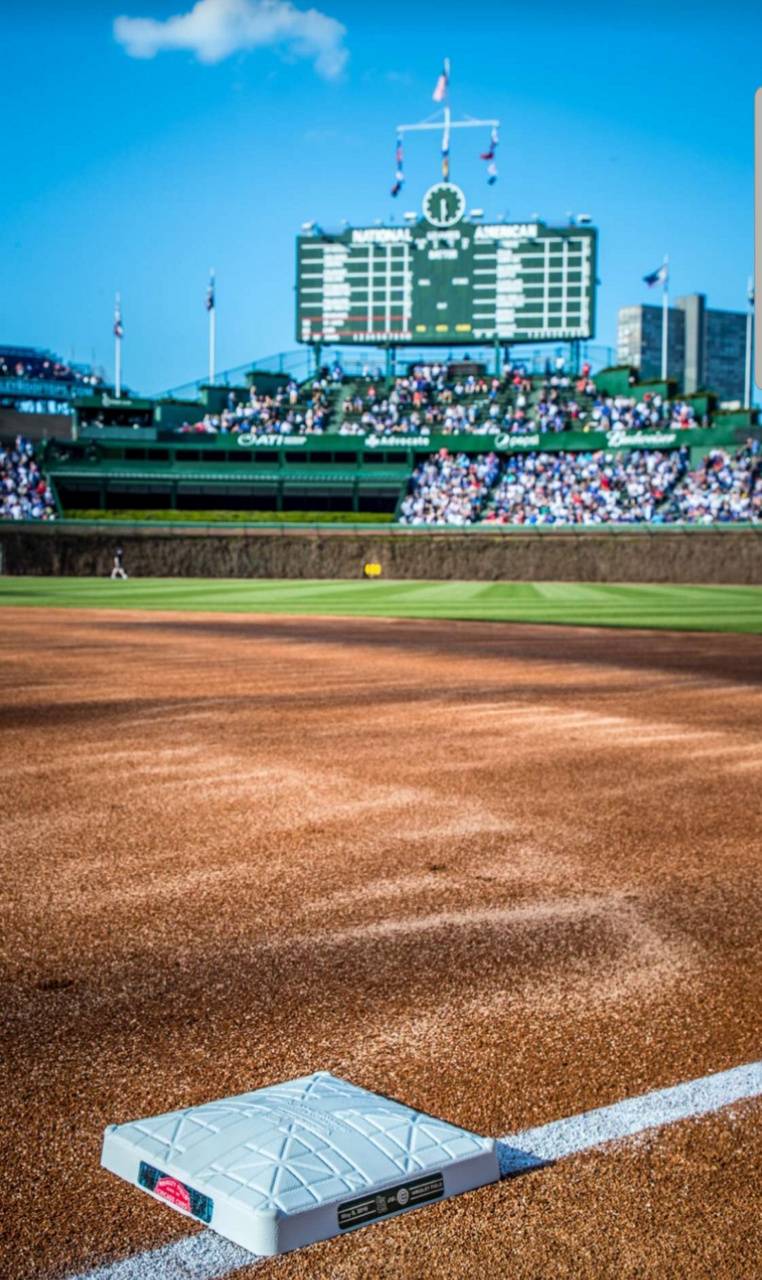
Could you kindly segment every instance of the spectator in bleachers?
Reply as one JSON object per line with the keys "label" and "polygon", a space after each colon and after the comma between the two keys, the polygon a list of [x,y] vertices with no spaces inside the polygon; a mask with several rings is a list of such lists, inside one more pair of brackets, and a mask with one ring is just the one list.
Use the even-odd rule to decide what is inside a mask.
{"label": "spectator in bleachers", "polygon": [[18,435],[13,446],[0,446],[0,520],[51,520],[55,518],[55,505],[52,493],[39,467],[31,442]]}
{"label": "spectator in bleachers", "polygon": [[478,520],[485,495],[498,475],[499,465],[496,454],[470,456],[463,454],[453,455],[444,449],[416,469],[410,481],[410,491],[401,504],[400,521],[407,524],[466,525]]}
{"label": "spectator in bleachers", "polygon": [[658,394],[646,393],[640,402],[633,397],[596,395],[589,418],[589,430],[607,430],[617,427],[629,431],[661,429],[688,429],[698,426],[693,408],[682,401],[669,402]]}
{"label": "spectator in bleachers", "polygon": [[676,487],[668,504],[666,518],[670,521],[702,524],[760,520],[762,516],[762,464],[759,451],[759,442],[755,441],[733,456],[721,448],[711,450],[697,469],[688,472]]}
{"label": "spectator in bleachers", "polygon": [[506,459],[490,499],[485,519],[491,523],[544,525],[659,522],[658,508],[685,470],[687,463],[687,449],[670,453],[642,450],[620,455],[602,451],[588,453],[554,452],[534,452],[514,455]]}
{"label": "spectator in bleachers", "polygon": [[505,433],[520,435],[581,428],[585,404],[596,390],[589,378],[589,367],[573,389],[568,375],[550,374],[538,390],[523,370],[508,367],[500,378],[471,370],[462,376],[450,376],[447,365],[435,363],[413,366],[406,375],[398,377],[386,393],[370,381],[363,393],[359,388],[345,400],[339,430],[343,434],[375,434],[381,436],[430,433],[447,434],[463,433],[493,435]]}
{"label": "spectator in bleachers", "polygon": [[641,449],[623,453],[608,452],[532,451],[508,456],[501,464],[495,454],[453,455],[444,449],[416,469],[399,514],[403,524],[466,524],[481,520],[495,524],[547,525],[562,524],[700,523],[755,522],[762,519],[762,453],[759,442],[752,441],[734,456],[722,449],[713,449],[698,468],[689,469],[690,452],[686,445],[670,451]]}
{"label": "spectator in bleachers", "polygon": [[255,435],[280,434],[320,434],[326,429],[327,415],[327,394],[319,387],[304,391],[301,397],[298,384],[292,380],[272,394],[259,394],[255,385],[251,386],[247,401],[237,401],[232,391],[228,398],[228,407],[218,414],[207,413],[201,420],[193,424],[186,424],[178,429],[181,433],[211,434],[237,434],[243,432]]}
{"label": "spectator in bleachers", "polygon": [[96,387],[102,385],[103,379],[91,370],[70,365],[56,358],[47,352],[24,348],[0,348],[0,378],[21,378],[29,380],[69,382],[87,387]]}
{"label": "spectator in bleachers", "polygon": [[568,432],[686,430],[710,423],[697,421],[693,407],[683,400],[669,402],[656,393],[647,393],[640,401],[629,395],[612,396],[598,391],[587,363],[576,378],[551,368],[543,378],[531,378],[521,367],[508,367],[500,378],[472,369],[459,375],[440,362],[416,365],[388,384],[377,373],[349,381],[338,360],[332,367],[323,366],[310,386],[300,386],[294,381],[270,395],[259,395],[253,387],[248,400],[236,401],[234,395],[223,414],[207,414],[202,420],[183,429],[200,433],[313,434],[329,431],[348,436],[371,435],[383,438],[437,434],[513,435],[520,437]]}

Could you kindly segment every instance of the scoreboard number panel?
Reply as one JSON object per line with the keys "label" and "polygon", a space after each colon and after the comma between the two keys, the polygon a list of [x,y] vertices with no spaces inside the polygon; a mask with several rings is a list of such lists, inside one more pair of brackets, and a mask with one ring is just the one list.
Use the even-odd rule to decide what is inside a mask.
{"label": "scoreboard number panel", "polygon": [[594,337],[597,254],[597,232],[592,226],[552,228],[541,222],[478,224],[464,219],[467,198],[455,184],[441,182],[430,188],[423,197],[422,216],[413,226],[351,229],[335,235],[305,235],[297,238],[297,340],[308,343],[443,344],[475,344],[587,339]]}

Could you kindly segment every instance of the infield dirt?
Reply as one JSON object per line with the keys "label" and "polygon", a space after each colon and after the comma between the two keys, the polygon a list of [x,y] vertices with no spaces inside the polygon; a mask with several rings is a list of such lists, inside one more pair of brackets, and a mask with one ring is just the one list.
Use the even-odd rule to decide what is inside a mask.
{"label": "infield dirt", "polygon": [[[760,1057],[762,638],[751,636],[599,631],[512,625],[5,609],[2,613],[3,929],[4,1081],[3,1217],[12,1229],[0,1255],[2,1277],[62,1276],[178,1238],[194,1227],[98,1168],[103,1126],[198,1103],[324,1068],[486,1134],[511,1132]],[[750,1277],[760,1274],[762,1187],[759,1101],[589,1154],[260,1267],[262,1277]]]}

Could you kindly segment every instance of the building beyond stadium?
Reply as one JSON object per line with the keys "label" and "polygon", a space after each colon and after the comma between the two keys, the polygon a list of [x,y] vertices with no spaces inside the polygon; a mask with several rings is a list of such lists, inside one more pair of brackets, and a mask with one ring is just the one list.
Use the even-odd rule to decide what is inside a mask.
{"label": "building beyond stadium", "polygon": [[[698,293],[677,298],[675,305],[669,308],[668,335],[668,366],[670,374],[687,393],[710,387],[722,402],[743,403],[745,395],[745,367],[747,332],[747,317],[745,313],[708,308],[705,295]],[[659,305],[634,305],[621,308],[618,314],[618,362],[636,368],[641,379],[657,378],[661,371],[663,311]]]}

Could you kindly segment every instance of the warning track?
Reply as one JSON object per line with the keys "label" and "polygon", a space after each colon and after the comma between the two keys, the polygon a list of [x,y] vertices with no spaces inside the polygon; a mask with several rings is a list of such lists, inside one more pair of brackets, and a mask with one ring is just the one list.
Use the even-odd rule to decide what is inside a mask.
{"label": "warning track", "polygon": [[[325,1069],[482,1133],[510,1134],[550,1167],[257,1268],[261,1276],[478,1276],[733,1276],[752,1274],[760,1248],[760,1102],[747,1093],[678,1111],[682,1124],[650,1118],[654,1090],[716,1088],[759,1058],[759,810],[762,643],[756,636],[645,634],[490,624],[185,616],[7,609],[2,639],[2,761],[7,784],[3,830],[10,887],[4,901],[5,1209],[15,1228],[0,1265],[7,1277],[81,1275],[153,1253],[152,1275],[237,1275],[181,1261],[218,1245],[209,1232],[179,1246],[190,1225],[98,1169],[102,1129],[116,1123]],[[595,1142],[581,1116],[597,1109]],[[637,1102],[641,1119],[616,1128]]]}

